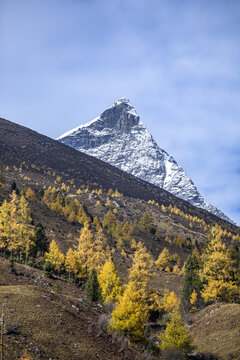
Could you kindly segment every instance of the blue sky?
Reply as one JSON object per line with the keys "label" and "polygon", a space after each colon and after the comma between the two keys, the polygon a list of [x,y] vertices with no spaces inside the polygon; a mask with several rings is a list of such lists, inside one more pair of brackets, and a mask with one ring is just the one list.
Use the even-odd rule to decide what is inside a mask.
{"label": "blue sky", "polygon": [[55,137],[80,124],[89,121],[122,96],[127,96],[159,145],[174,157],[192,179],[205,199],[222,210],[236,222],[240,223],[240,40],[240,1],[234,0],[93,0],[0,0],[0,116],[36,130],[51,137]]}

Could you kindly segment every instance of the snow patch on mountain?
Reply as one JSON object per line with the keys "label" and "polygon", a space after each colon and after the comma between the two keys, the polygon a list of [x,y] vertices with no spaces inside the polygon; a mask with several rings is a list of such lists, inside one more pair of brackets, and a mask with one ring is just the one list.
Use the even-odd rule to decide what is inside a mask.
{"label": "snow patch on mountain", "polygon": [[205,209],[218,216],[230,222],[233,222],[227,216],[215,207],[205,202],[190,178],[170,155],[165,151],[159,147],[145,126],[141,121],[135,110],[127,98],[123,97],[116,102],[102,113],[102,114],[91,121],[65,133],[57,139],[63,143],[87,154],[96,157],[133,175],[158,186],[200,208]]}

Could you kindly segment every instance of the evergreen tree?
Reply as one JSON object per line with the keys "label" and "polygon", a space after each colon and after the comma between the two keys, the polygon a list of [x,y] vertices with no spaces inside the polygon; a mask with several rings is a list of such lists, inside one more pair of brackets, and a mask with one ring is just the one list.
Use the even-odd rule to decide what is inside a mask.
{"label": "evergreen tree", "polygon": [[16,181],[14,180],[11,185],[10,190],[11,192],[15,192],[17,196],[20,194],[19,189],[17,187]]}
{"label": "evergreen tree", "polygon": [[49,246],[48,239],[45,233],[45,231],[43,225],[40,223],[38,223],[35,227],[35,240],[34,255],[36,256],[39,251],[41,257],[42,256],[43,256],[46,251],[48,250]]}
{"label": "evergreen tree", "polygon": [[200,296],[200,294],[202,287],[202,283],[199,276],[198,271],[199,273],[199,264],[197,258],[194,254],[190,254],[188,258],[185,267],[185,275],[184,280],[183,293],[182,298],[184,302],[189,305],[191,296],[194,291],[196,292],[197,296]]}
{"label": "evergreen tree", "polygon": [[101,288],[98,279],[96,269],[93,268],[91,271],[88,281],[86,283],[85,291],[88,299],[95,302],[100,302],[102,299],[101,292]]}

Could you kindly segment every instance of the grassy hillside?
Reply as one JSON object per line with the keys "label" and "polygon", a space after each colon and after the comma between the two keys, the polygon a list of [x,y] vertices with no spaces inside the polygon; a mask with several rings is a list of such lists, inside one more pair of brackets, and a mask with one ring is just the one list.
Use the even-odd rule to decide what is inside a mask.
{"label": "grassy hillside", "polygon": [[[232,245],[239,249],[240,232],[239,228],[183,201],[163,190],[125,173],[105,163],[81,153],[33,131],[7,121],[0,118],[0,160],[3,165],[1,172],[4,178],[0,190],[0,202],[9,201],[14,181],[20,193],[25,195],[31,208],[32,230],[40,222],[43,226],[49,243],[54,239],[65,256],[68,249],[76,247],[84,225],[84,220],[73,217],[69,209],[77,204],[95,237],[97,231],[96,218],[99,223],[122,283],[126,285],[136,246],[140,242],[144,244],[155,261],[165,248],[171,256],[171,264],[157,269],[148,286],[158,292],[162,302],[165,288],[175,292],[179,300],[182,295],[184,280],[184,265],[188,257],[193,251],[200,253],[208,241],[209,231],[214,224],[221,226],[222,238],[228,249]],[[5,304],[5,318],[6,322],[5,349],[6,359],[17,359],[27,350],[32,359],[137,359],[148,360],[162,357],[153,341],[158,342],[156,335],[164,331],[166,324],[162,319],[156,321],[150,320],[146,328],[146,338],[144,342],[132,342],[128,337],[107,333],[106,322],[109,318],[112,306],[93,303],[86,299],[83,283],[74,284],[63,270],[58,277],[56,271],[51,278],[42,269],[43,259],[40,255],[34,260],[29,257],[28,265],[15,263],[15,272],[11,271],[10,252],[2,252],[0,259],[0,305]],[[240,359],[239,322],[239,304],[213,304],[195,313],[181,309],[185,320],[190,329],[196,351],[213,353],[223,360]],[[112,232],[104,224],[109,210],[115,218],[118,231]]]}

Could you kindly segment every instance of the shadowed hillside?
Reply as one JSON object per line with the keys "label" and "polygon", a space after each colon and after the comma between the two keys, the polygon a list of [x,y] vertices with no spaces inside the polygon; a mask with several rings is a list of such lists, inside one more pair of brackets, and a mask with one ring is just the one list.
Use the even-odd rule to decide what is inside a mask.
{"label": "shadowed hillside", "polygon": [[0,118],[0,134],[1,138],[0,149],[0,160],[6,165],[14,165],[18,166],[24,161],[29,165],[33,164],[44,166],[52,169],[58,173],[62,173],[67,174],[67,178],[74,179],[76,186],[80,186],[82,183],[91,185],[96,183],[106,189],[112,188],[116,188],[122,193],[127,196],[148,201],[153,199],[159,203],[168,206],[171,204],[192,214],[204,218],[207,223],[214,223],[223,224],[229,228],[234,229],[234,226],[204,210],[195,207],[160,188],[137,178],[114,167],[97,159],[87,155],[29,129]]}

